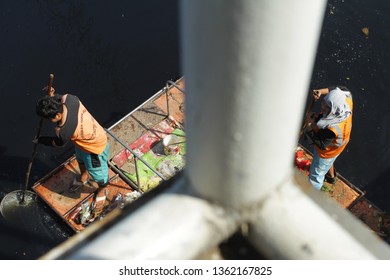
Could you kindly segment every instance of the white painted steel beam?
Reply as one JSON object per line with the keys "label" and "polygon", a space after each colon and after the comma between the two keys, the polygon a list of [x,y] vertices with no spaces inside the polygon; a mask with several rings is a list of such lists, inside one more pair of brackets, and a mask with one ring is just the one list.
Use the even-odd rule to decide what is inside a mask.
{"label": "white painted steel beam", "polygon": [[307,182],[306,177],[298,174],[304,178],[304,182],[300,182],[299,187],[293,179],[287,181],[273,192],[264,202],[248,212],[250,222],[248,239],[258,250],[271,259],[291,259],[314,260],[319,259],[326,260],[336,259],[340,260],[365,259],[390,259],[390,250],[387,244],[351,213],[343,208],[336,202],[323,193],[316,190]]}
{"label": "white painted steel beam", "polygon": [[306,100],[326,2],[322,0],[275,1],[271,0],[221,1],[202,1],[183,1],[182,18],[182,29],[184,68],[186,79],[186,114],[188,157],[187,171],[192,184],[204,197],[238,208],[245,207],[262,199],[291,175],[293,158]]}

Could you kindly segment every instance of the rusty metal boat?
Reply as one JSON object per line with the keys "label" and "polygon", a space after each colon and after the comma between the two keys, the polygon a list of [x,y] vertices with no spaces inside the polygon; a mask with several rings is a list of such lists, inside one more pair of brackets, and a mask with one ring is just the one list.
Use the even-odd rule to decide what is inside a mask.
{"label": "rusty metal boat", "polygon": [[[186,149],[185,145],[184,108],[185,99],[184,90],[184,77],[174,82],[168,81],[166,86],[115,124],[106,130],[110,143],[110,150],[111,158],[109,162],[110,172],[110,178],[108,186],[109,192],[106,209],[99,218],[103,218],[109,212],[135,200],[144,194],[157,187],[164,181],[172,177],[184,168]],[[32,188],[42,200],[46,202],[75,232],[83,231],[93,221],[86,219],[85,211],[92,202],[96,190],[92,185],[86,184],[73,193],[70,189],[73,180],[80,172],[74,155],[43,178],[34,184]],[[335,184],[324,183],[322,191],[362,221],[381,238],[387,238],[390,232],[390,218],[388,214],[382,211],[365,197],[365,193],[339,174],[337,174],[337,180]],[[296,150],[295,165],[299,174],[307,176],[312,157],[311,153],[299,143]]]}
{"label": "rusty metal boat", "polygon": [[166,86],[115,124],[106,130],[110,144],[109,181],[107,187],[109,191],[106,201],[105,209],[100,216],[94,219],[90,213],[96,189],[92,184],[87,183],[75,190],[71,188],[73,181],[81,173],[74,155],[34,184],[31,189],[59,216],[76,232],[82,231],[96,219],[101,219],[110,212],[132,202],[164,181],[169,179],[184,168],[185,162],[184,97],[184,78],[174,81],[168,81]]}

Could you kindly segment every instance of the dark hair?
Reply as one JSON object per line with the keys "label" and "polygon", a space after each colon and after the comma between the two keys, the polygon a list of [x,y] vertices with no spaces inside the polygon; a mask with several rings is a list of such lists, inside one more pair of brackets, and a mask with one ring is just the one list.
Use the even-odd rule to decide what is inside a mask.
{"label": "dark hair", "polygon": [[41,98],[37,101],[36,108],[36,114],[41,117],[47,119],[51,119],[55,117],[58,113],[62,113],[63,109],[62,104],[62,100],[61,102],[62,95],[55,94],[54,96],[47,96],[47,95]]}
{"label": "dark hair", "polygon": [[349,91],[347,92],[351,91],[345,86],[336,86],[339,88],[343,91]]}

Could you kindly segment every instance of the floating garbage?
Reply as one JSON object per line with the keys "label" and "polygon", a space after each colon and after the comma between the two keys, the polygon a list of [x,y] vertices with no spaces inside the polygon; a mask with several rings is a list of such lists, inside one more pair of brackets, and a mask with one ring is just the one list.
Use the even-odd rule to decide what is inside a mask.
{"label": "floating garbage", "polygon": [[363,27],[365,28],[361,28],[363,29],[361,30],[366,37],[368,37],[369,33],[369,28],[367,27]]}

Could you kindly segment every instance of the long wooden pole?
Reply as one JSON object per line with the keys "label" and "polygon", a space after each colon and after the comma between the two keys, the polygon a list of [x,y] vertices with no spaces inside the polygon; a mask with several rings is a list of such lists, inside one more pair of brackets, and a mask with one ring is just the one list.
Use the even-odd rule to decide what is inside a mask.
{"label": "long wooden pole", "polygon": [[311,99],[309,104],[306,110],[304,117],[303,124],[300,131],[299,138],[297,139],[300,139],[304,132],[307,126],[307,122],[306,120],[307,114],[311,112],[313,109],[316,99],[312,96],[311,95]]}
{"label": "long wooden pole", "polygon": [[[23,203],[25,199],[25,192],[27,191],[29,179],[33,161],[35,157],[38,144],[38,142],[35,142],[34,145],[31,158],[27,169],[25,183],[24,190],[21,197],[20,203]],[[51,90],[53,83],[54,78],[54,74],[50,74],[49,79],[48,87],[47,90],[47,94],[50,96],[52,96]],[[43,122],[43,118],[40,118],[40,120],[38,128],[36,135],[36,138],[37,140],[40,135],[40,134]]]}

